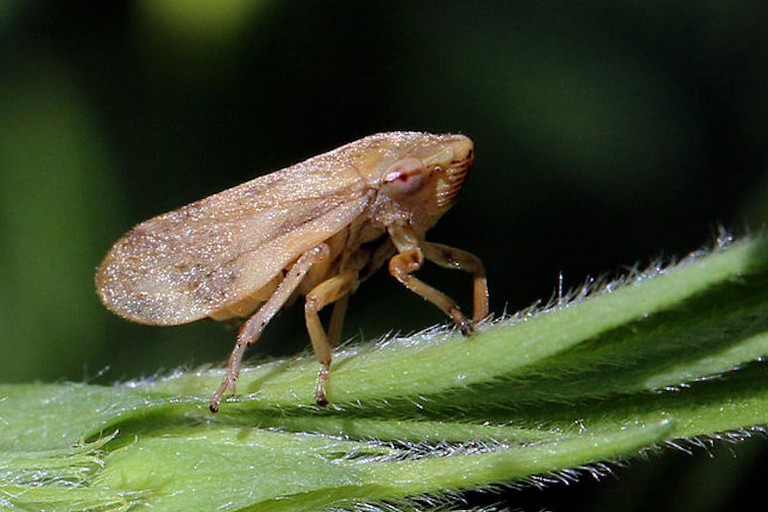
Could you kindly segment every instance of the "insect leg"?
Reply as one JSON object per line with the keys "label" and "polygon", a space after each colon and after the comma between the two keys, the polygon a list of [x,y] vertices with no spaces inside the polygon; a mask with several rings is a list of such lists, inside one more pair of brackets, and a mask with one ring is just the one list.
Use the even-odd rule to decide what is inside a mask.
{"label": "insect leg", "polygon": [[472,323],[460,310],[457,304],[453,300],[443,293],[415,277],[411,274],[419,269],[423,265],[424,257],[421,249],[417,247],[398,253],[389,260],[389,273],[407,288],[439,308],[451,318],[464,335],[472,333]]}
{"label": "insect leg", "polygon": [[476,256],[466,251],[445,245],[428,242],[423,242],[421,246],[427,259],[445,268],[462,270],[473,273],[474,286],[473,301],[473,320],[477,323],[489,315],[489,295],[486,274],[482,261]]}
{"label": "insect leg", "polygon": [[266,325],[291,296],[312,265],[329,254],[329,247],[325,244],[321,244],[301,255],[291,268],[270,298],[260,307],[258,311],[243,324],[238,334],[237,340],[229,360],[227,371],[220,386],[210,400],[209,407],[212,412],[217,412],[223,395],[228,390],[234,391],[240,370],[242,361],[246,348],[256,342]]}
{"label": "insect leg", "polygon": [[339,345],[343,323],[349,300],[350,294],[347,293],[337,301],[334,304],[328,330],[328,340],[332,347],[335,347]]}
{"label": "insect leg", "polygon": [[[329,373],[332,356],[331,352],[332,344],[322,326],[318,313],[323,307],[341,299],[344,308],[347,295],[357,282],[359,272],[352,270],[347,270],[319,284],[306,295],[305,314],[307,328],[315,354],[321,365],[315,390],[315,400],[320,405],[327,405],[325,386]],[[332,331],[339,328],[334,327],[332,319]]]}

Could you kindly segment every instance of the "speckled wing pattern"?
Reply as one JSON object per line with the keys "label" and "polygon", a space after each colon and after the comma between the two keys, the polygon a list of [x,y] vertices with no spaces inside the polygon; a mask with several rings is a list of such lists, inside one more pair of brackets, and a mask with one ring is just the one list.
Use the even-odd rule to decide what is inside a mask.
{"label": "speckled wing pattern", "polygon": [[96,283],[101,299],[109,309],[129,320],[152,325],[177,325],[203,318],[258,291],[303,253],[337,233],[365,211],[369,196],[363,179],[342,148],[258,178],[137,225],[114,245],[97,272]]}

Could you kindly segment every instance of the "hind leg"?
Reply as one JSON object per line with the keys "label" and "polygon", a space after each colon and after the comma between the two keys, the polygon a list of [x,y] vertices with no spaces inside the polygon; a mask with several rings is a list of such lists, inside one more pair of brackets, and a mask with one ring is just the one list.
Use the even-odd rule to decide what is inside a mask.
{"label": "hind leg", "polygon": [[273,294],[242,326],[239,332],[235,346],[230,356],[227,371],[219,387],[210,400],[209,407],[212,412],[217,412],[222,398],[227,390],[234,392],[246,348],[256,342],[266,326],[276,313],[289,299],[313,264],[330,254],[327,244],[321,244],[301,255],[290,269]]}

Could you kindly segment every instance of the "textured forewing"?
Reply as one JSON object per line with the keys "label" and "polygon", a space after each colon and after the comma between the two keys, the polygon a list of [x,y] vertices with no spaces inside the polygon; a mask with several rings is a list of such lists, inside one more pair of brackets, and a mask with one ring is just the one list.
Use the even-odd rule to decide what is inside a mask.
{"label": "textured forewing", "polygon": [[256,292],[302,253],[338,232],[364,211],[367,199],[357,173],[348,169],[307,172],[307,162],[260,178],[140,224],[118,241],[107,256],[97,275],[97,287],[104,303],[121,316],[138,322],[162,325],[180,324],[205,317]]}

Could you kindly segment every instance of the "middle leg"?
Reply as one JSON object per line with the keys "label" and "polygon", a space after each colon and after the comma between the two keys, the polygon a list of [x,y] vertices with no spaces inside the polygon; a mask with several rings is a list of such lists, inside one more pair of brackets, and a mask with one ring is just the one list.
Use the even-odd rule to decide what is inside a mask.
{"label": "middle leg", "polygon": [[[320,405],[328,404],[325,388],[325,383],[328,379],[332,357],[331,350],[340,334],[341,321],[346,305],[346,298],[357,282],[359,272],[352,270],[347,270],[319,284],[306,295],[305,312],[306,325],[315,354],[321,365],[314,393],[315,400]],[[335,308],[331,323],[331,334],[333,338],[329,340],[319,318],[318,312],[326,306],[340,300],[339,309]]]}
{"label": "middle leg", "polygon": [[263,330],[272,318],[291,296],[313,264],[322,259],[328,257],[329,249],[326,244],[321,244],[301,255],[291,268],[270,298],[242,326],[239,332],[235,346],[230,356],[228,367],[221,384],[210,400],[209,407],[212,412],[217,412],[223,395],[229,390],[234,391],[240,371],[242,361],[246,348],[257,341]]}

